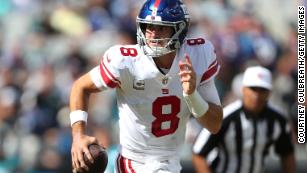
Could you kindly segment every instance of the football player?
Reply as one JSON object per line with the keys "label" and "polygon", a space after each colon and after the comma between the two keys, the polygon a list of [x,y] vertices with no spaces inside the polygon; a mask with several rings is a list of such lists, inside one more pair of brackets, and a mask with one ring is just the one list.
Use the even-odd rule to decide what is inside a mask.
{"label": "football player", "polygon": [[91,93],[103,91],[107,89],[116,89],[119,112],[120,140],[120,153],[117,159],[115,172],[121,173],[128,172],[142,173],[147,172],[179,173],[181,169],[179,161],[179,149],[184,140],[186,125],[191,115],[196,118],[198,122],[214,134],[219,131],[222,119],[222,110],[219,97],[214,82],[214,78],[220,69],[216,58],[213,45],[207,40],[200,38],[186,38],[189,25],[189,15],[185,6],[181,0],[147,0],[142,7],[136,20],[138,45],[116,45],[108,49],[103,56],[100,64],[74,82],[71,92],[70,103],[71,111],[70,115],[73,139],[72,150],[72,162],[75,172],[82,172],[88,168],[84,161],[83,152],[91,161],[92,159],[87,148],[89,144],[97,142],[97,138],[86,135],[87,110],[88,98]]}

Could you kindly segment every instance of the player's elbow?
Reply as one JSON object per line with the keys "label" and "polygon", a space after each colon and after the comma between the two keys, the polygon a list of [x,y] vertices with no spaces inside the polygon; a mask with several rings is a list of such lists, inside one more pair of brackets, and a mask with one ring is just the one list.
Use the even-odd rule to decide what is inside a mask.
{"label": "player's elbow", "polygon": [[74,82],[72,86],[71,93],[76,93],[89,94],[96,89],[97,89],[92,82],[88,74],[86,74],[82,76]]}
{"label": "player's elbow", "polygon": [[209,131],[213,134],[217,134],[219,131],[221,127],[222,126],[217,126],[217,125]]}
{"label": "player's elbow", "polygon": [[210,131],[212,134],[217,134],[221,128],[223,119],[223,111],[221,107],[217,109],[216,108],[216,113],[215,117],[216,115],[215,120],[216,118],[214,125],[214,127],[213,125]]}
{"label": "player's elbow", "polygon": [[200,124],[207,129],[210,133],[214,134],[218,133],[221,128],[222,125],[223,115],[222,107],[220,105],[212,104],[214,103],[209,103],[210,106],[208,111],[205,114],[205,115],[197,119]]}
{"label": "player's elbow", "polygon": [[85,98],[89,96],[89,91],[88,93],[87,88],[85,84],[82,79],[83,78],[80,78],[74,82],[71,89],[70,96],[70,102],[77,102],[81,99]]}
{"label": "player's elbow", "polygon": [[85,91],[85,89],[83,88],[85,88],[83,84],[82,86],[82,80],[79,79],[75,81],[74,82],[72,86],[71,93],[79,93]]}
{"label": "player's elbow", "polygon": [[217,134],[219,132],[220,128],[221,127],[216,126],[209,131],[213,134]]}

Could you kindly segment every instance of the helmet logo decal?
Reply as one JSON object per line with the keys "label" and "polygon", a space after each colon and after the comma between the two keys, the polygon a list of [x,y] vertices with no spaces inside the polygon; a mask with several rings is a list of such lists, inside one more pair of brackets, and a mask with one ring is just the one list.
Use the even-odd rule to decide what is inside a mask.
{"label": "helmet logo decal", "polygon": [[[152,15],[152,16],[156,16],[157,14],[158,7],[160,3],[161,0],[156,0],[153,8]],[[153,18],[153,20],[154,20],[154,19]]]}
{"label": "helmet logo decal", "polygon": [[157,7],[153,8],[152,15],[153,20],[154,18],[157,14],[157,8],[155,8]]}

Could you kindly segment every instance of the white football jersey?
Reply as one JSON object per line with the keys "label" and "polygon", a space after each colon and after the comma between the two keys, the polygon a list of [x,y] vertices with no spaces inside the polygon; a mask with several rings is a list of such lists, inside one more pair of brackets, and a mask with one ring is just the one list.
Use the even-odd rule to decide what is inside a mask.
{"label": "white football jersey", "polygon": [[169,72],[165,75],[160,72],[156,66],[152,58],[145,55],[139,45],[117,45],[112,47],[106,51],[99,65],[90,72],[92,79],[96,86],[103,89],[110,88],[116,88],[119,111],[119,115],[121,154],[127,158],[142,162],[148,159],[148,157],[158,160],[164,160],[178,156],[180,144],[183,144],[186,128],[186,124],[190,117],[190,113],[183,96],[183,91],[179,76],[179,60],[184,60],[185,54],[189,55],[194,69],[197,75],[197,87],[204,85],[216,75],[219,69],[213,46],[210,42],[201,38],[196,39],[187,39],[177,53]]}

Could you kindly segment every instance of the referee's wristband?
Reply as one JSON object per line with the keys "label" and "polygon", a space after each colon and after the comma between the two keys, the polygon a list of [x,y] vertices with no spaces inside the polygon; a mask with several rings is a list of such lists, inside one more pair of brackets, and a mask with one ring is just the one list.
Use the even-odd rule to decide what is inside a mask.
{"label": "referee's wristband", "polygon": [[183,95],[189,109],[192,114],[195,118],[198,118],[202,116],[207,112],[209,108],[209,104],[201,97],[197,90],[195,90],[192,94],[188,95],[183,92]]}
{"label": "referee's wristband", "polygon": [[80,110],[74,110],[76,111],[72,111],[70,114],[70,118],[71,126],[75,123],[79,121],[85,121],[83,122],[87,123],[88,113],[84,111]]}

